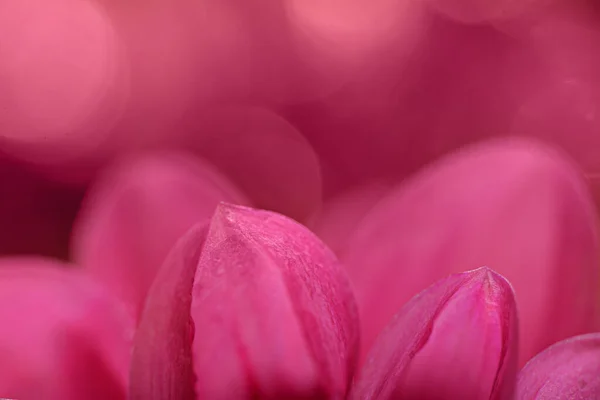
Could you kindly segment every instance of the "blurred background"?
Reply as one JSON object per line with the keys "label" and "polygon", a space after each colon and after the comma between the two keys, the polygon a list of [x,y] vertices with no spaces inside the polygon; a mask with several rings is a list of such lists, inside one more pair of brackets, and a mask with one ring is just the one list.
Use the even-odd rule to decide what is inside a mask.
{"label": "blurred background", "polygon": [[[353,202],[370,204],[390,185],[400,182],[425,165],[465,145],[493,137],[531,136],[563,149],[584,172],[591,189],[600,198],[600,122],[597,111],[600,106],[600,24],[597,3],[583,0],[280,0],[218,1],[190,0],[113,1],[109,0],[3,0],[0,4],[0,227],[0,254],[43,254],[70,260],[74,221],[84,218],[94,200],[117,188],[124,171],[131,171],[130,182],[156,182],[157,197],[165,195],[178,174],[160,176],[132,161],[147,154],[181,151],[217,174],[225,175],[234,188],[221,189],[248,204],[281,212],[309,226],[330,201],[367,186]],[[136,204],[155,199],[142,189]],[[160,206],[151,206],[145,215],[155,219]],[[232,197],[212,192],[210,202]]]}

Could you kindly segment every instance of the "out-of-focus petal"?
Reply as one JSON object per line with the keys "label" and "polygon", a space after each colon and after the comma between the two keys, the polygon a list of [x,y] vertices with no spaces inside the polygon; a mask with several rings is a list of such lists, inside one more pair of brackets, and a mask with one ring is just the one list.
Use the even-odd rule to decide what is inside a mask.
{"label": "out-of-focus petal", "polygon": [[500,275],[484,267],[476,270],[451,276],[438,282],[415,297],[404,306],[378,338],[370,352],[366,363],[352,391],[351,399],[461,399],[511,399],[516,377],[517,353],[517,318],[513,292],[508,282]]}
{"label": "out-of-focus petal", "polygon": [[[53,0],[5,0],[0,5],[0,124],[0,143],[8,151],[33,162],[48,165],[68,163],[80,158],[94,158],[106,150],[105,145],[113,125],[119,117],[127,92],[127,86],[121,81],[123,64],[122,45],[111,21],[95,1]],[[83,168],[71,168],[70,175],[78,175]]]}
{"label": "out-of-focus petal", "polygon": [[0,255],[25,255],[34,254],[64,259],[68,258],[68,249],[71,226],[79,207],[84,191],[66,187],[47,181],[34,172],[30,171],[21,163],[0,156],[0,186],[4,192],[0,197],[0,226],[4,227],[0,233]]}
{"label": "out-of-focus petal", "polygon": [[570,338],[551,346],[535,357],[522,369],[518,376],[516,400],[568,399],[583,400],[600,398],[600,333],[594,333]]}
{"label": "out-of-focus petal", "polygon": [[528,0],[515,2],[510,0],[502,0],[490,2],[485,0],[426,0],[429,5],[434,9],[445,16],[460,22],[476,24],[485,23],[492,23],[496,21],[513,20],[517,20],[535,15],[544,13],[551,4],[557,2],[557,0]]}
{"label": "out-of-focus petal", "polygon": [[321,173],[318,159],[309,143],[291,124],[275,113],[267,109],[256,107],[223,107],[210,109],[196,122],[198,129],[194,136],[189,138],[190,146],[220,169],[240,187],[246,192],[256,206],[282,213],[302,222],[321,205]]}
{"label": "out-of-focus petal", "polygon": [[343,270],[332,253],[307,229],[287,218],[273,213],[222,204],[213,218],[197,270],[192,295],[191,317],[194,323],[193,359],[196,376],[196,395],[200,398],[222,399],[241,398],[343,398],[350,383],[355,365],[358,328],[355,304]]}
{"label": "out-of-focus petal", "polygon": [[328,246],[331,249],[336,253],[343,247],[349,235],[351,235],[354,229],[380,199],[384,197],[391,188],[391,185],[383,182],[375,182],[350,189],[333,198],[326,201],[322,209],[316,214],[311,219],[309,226]]}
{"label": "out-of-focus petal", "polygon": [[128,306],[135,317],[139,317],[145,296],[157,271],[175,242],[188,230],[197,223],[209,219],[218,203],[225,200],[245,204],[244,196],[224,177],[208,164],[188,156],[176,153],[164,154],[160,153],[126,160],[109,170],[91,190],[83,206],[73,233],[72,246],[75,260],[93,275],[117,293]]}
{"label": "out-of-focus petal", "polygon": [[129,393],[131,399],[150,400],[154,399],[161,400],[195,399],[194,385],[195,381],[192,360],[192,342],[194,334],[194,327],[190,315],[190,308],[192,300],[192,289],[194,278],[209,224],[202,224],[194,228],[178,241],[158,273],[149,291],[148,296],[135,337],[131,364]]}
{"label": "out-of-focus petal", "polygon": [[426,26],[423,16],[423,6],[417,2],[402,0],[351,0],[347,1],[331,0],[316,1],[312,0],[284,0],[284,5],[292,34],[293,44],[303,64],[309,65],[314,72],[307,84],[318,82],[322,96],[339,89],[344,85],[361,77],[375,65],[381,66],[383,60],[389,64],[401,65],[397,63],[405,59],[413,50]]}
{"label": "out-of-focus petal", "polygon": [[48,260],[9,258],[0,261],[0,318],[2,325],[0,337],[0,392],[2,396],[18,399],[125,399],[127,383],[133,325],[121,304],[114,299],[100,286],[91,281],[79,271]]}
{"label": "out-of-focus petal", "polygon": [[356,228],[339,257],[347,267],[356,292],[361,320],[363,346],[368,348],[399,307],[432,282],[450,273],[474,266],[488,265],[507,277],[515,287],[521,320],[521,365],[551,343],[574,335],[592,331],[598,326],[599,318],[597,286],[599,277],[596,217],[585,183],[571,164],[551,149],[533,142],[517,140],[511,141],[500,140],[467,148],[433,165],[399,187],[373,209]]}
{"label": "out-of-focus petal", "polygon": [[[548,76],[544,82],[531,90],[522,97],[520,106],[516,111],[509,131],[513,134],[534,136],[554,142],[567,151],[582,167],[587,174],[593,177],[592,186],[596,193],[600,188],[597,177],[600,173],[600,159],[597,155],[597,150],[600,146],[600,77],[597,72],[600,68],[600,55],[596,50],[600,45],[600,30],[597,25],[597,19],[588,17],[567,17],[559,14],[536,25],[531,31],[527,39],[531,42],[548,67]],[[600,196],[596,194],[596,200],[599,204]]]}

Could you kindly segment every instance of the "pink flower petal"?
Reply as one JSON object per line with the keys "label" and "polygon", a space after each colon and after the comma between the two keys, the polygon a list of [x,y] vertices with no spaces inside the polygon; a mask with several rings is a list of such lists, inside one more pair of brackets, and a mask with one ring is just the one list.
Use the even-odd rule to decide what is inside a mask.
{"label": "pink flower petal", "polygon": [[194,228],[179,240],[161,268],[149,291],[148,296],[135,337],[131,366],[129,394],[131,399],[150,400],[154,399],[161,400],[195,399],[194,385],[195,379],[192,362],[192,343],[194,328],[190,315],[190,308],[192,300],[192,289],[194,278],[208,228],[204,224]]}
{"label": "pink flower petal", "polygon": [[137,319],[147,292],[157,271],[175,242],[196,223],[209,219],[218,203],[223,200],[246,204],[243,196],[222,176],[208,164],[180,154],[155,154],[127,160],[108,172],[90,192],[74,229],[72,246],[75,260],[122,298]]}
{"label": "pink flower petal", "polygon": [[52,261],[33,259],[8,259],[0,260],[0,318],[3,327],[0,333],[0,391],[2,396],[18,399],[125,399],[133,326],[121,304],[115,301],[100,287],[76,270]]}
{"label": "pink flower petal", "polygon": [[[301,62],[310,66],[313,72],[306,84],[310,86],[318,84],[322,96],[340,88],[349,82],[353,82],[367,71],[372,72],[369,67],[384,60],[406,59],[408,54],[412,52],[426,25],[423,20],[423,5],[418,2],[403,0],[350,0],[346,1],[328,0],[283,0],[283,4],[293,37],[293,44],[300,57]],[[319,93],[315,87],[315,93]]]}
{"label": "pink flower petal", "polygon": [[6,227],[0,231],[0,255],[35,254],[66,259],[68,255],[68,248],[71,226],[79,207],[83,194],[82,190],[76,190],[46,181],[36,174],[28,170],[21,164],[0,156],[0,187],[5,188],[4,194],[0,196],[0,226]]}
{"label": "pink flower petal", "polygon": [[391,185],[381,182],[374,182],[367,185],[356,187],[346,191],[335,197],[325,202],[323,207],[311,220],[309,226],[313,232],[317,234],[336,254],[344,245],[347,240],[361,220],[389,191]]}
{"label": "pink flower petal", "polygon": [[189,139],[190,145],[202,156],[213,163],[245,191],[258,207],[282,213],[300,221],[312,214],[321,204],[321,173],[318,159],[309,143],[289,122],[268,109],[256,107],[222,107],[211,109],[197,121],[198,132]]}
{"label": "pink flower petal", "polygon": [[517,351],[517,317],[513,293],[509,283],[501,276],[486,268],[451,276],[435,284],[421,293],[404,306],[375,342],[364,368],[352,391],[351,399],[511,399],[516,375]]}
{"label": "pink flower petal", "polygon": [[553,345],[532,359],[518,375],[516,400],[551,399],[564,399],[583,400],[600,398],[600,332],[571,338]]}
{"label": "pink flower petal", "polygon": [[574,335],[593,331],[599,324],[597,285],[599,277],[596,216],[584,183],[575,169],[555,152],[531,141],[495,141],[466,149],[433,165],[401,186],[378,204],[358,225],[340,256],[347,267],[355,288],[361,317],[363,354],[399,307],[434,281],[450,273],[482,265],[493,267],[509,279],[515,288],[521,319],[521,365],[551,343]]}
{"label": "pink flower petal", "polygon": [[501,0],[490,2],[483,0],[428,0],[427,2],[437,11],[443,15],[459,22],[477,24],[495,22],[493,21],[517,20],[529,18],[533,15],[544,13],[550,4],[557,1],[553,0],[530,0],[517,2],[509,0]]}
{"label": "pink flower petal", "polygon": [[192,348],[198,398],[224,399],[241,398],[321,398],[343,399],[351,379],[356,360],[355,353],[358,340],[355,304],[344,274],[333,254],[306,228],[282,216],[269,212],[221,204],[213,218],[194,282],[191,315],[195,325],[195,335]]}
{"label": "pink flower petal", "polygon": [[[3,129],[0,135],[3,145],[21,157],[43,165],[62,164],[81,157],[94,157],[103,151],[111,127],[119,117],[126,93],[126,86],[120,81],[123,67],[122,47],[114,26],[96,1],[52,0],[4,0],[0,5],[0,85],[3,89],[0,93],[0,125]],[[78,168],[72,168],[71,173],[78,174]]]}

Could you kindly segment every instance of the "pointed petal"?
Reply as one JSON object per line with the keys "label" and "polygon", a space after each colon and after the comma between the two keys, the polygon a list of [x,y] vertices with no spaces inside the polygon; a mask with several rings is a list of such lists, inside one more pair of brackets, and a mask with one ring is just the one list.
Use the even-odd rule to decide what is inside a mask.
{"label": "pointed petal", "polygon": [[466,149],[435,164],[398,188],[371,211],[356,228],[340,256],[354,284],[361,316],[363,347],[364,353],[400,306],[432,282],[454,272],[487,264],[509,279],[516,291],[521,321],[521,365],[551,343],[573,335],[593,331],[599,322],[597,285],[599,277],[596,218],[590,198],[581,177],[571,164],[549,149],[529,141],[495,141]]}
{"label": "pointed petal", "polygon": [[183,237],[178,242],[170,253],[149,290],[147,299],[135,337],[131,366],[129,394],[131,399],[150,400],[164,400],[195,399],[194,378],[191,349],[194,328],[190,315],[190,309],[192,298],[192,287],[198,263],[208,229],[207,223],[193,228]]}
{"label": "pointed petal", "polygon": [[29,399],[43,398],[75,400],[84,399],[125,399],[130,355],[133,325],[121,304],[115,301],[105,290],[75,269],[49,260],[10,258],[0,260],[0,318],[3,327],[0,333],[0,393],[8,398]]}
{"label": "pointed petal", "polygon": [[575,399],[579,400],[600,398],[600,333],[594,333],[570,338],[551,346],[535,357],[528,363],[518,375],[516,400],[551,399]]}
{"label": "pointed petal", "polygon": [[351,398],[364,400],[371,399],[511,399],[516,374],[517,352],[517,317],[512,289],[506,279],[486,268],[451,276],[438,282],[415,297],[403,307],[379,337],[370,352],[367,361],[352,391]]}
{"label": "pointed petal", "polygon": [[358,326],[354,301],[343,271],[332,253],[307,229],[289,219],[274,213],[221,204],[214,215],[194,281],[191,315],[196,328],[193,344],[193,355],[197,398],[223,399],[259,397],[264,398],[343,398],[352,376],[355,360]]}
{"label": "pointed petal", "polygon": [[175,242],[188,230],[197,223],[209,219],[219,201],[226,200],[238,203],[245,203],[244,197],[222,176],[209,165],[198,160],[179,154],[156,154],[128,160],[109,171],[92,190],[83,206],[73,234],[74,259],[122,298],[137,319],[141,310],[145,296],[157,271]]}
{"label": "pointed petal", "polygon": [[278,212],[289,216],[299,221],[303,221],[321,205],[321,173],[318,159],[311,146],[298,130],[283,118],[270,110],[258,107],[223,107],[210,109],[197,123],[198,131],[190,139],[190,144],[198,153],[214,164],[246,192],[255,205],[261,208]]}

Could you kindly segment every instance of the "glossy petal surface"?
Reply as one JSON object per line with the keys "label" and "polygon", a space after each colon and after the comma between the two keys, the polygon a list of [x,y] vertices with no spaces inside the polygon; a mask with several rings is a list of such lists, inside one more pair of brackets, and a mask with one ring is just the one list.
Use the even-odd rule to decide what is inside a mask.
{"label": "glossy petal surface", "polygon": [[344,274],[333,254],[306,228],[282,216],[269,212],[222,204],[212,220],[193,286],[191,314],[195,327],[193,359],[196,376],[196,393],[198,397],[216,399],[247,398],[325,398],[342,399],[350,382],[356,361],[357,325],[355,305]]}
{"label": "glossy petal surface", "polygon": [[517,351],[517,317],[512,289],[505,279],[487,268],[480,269],[451,276],[438,282],[415,297],[404,306],[378,338],[370,352],[363,370],[353,389],[351,399],[418,399],[429,400],[457,398],[464,399],[511,399],[516,375]]}

